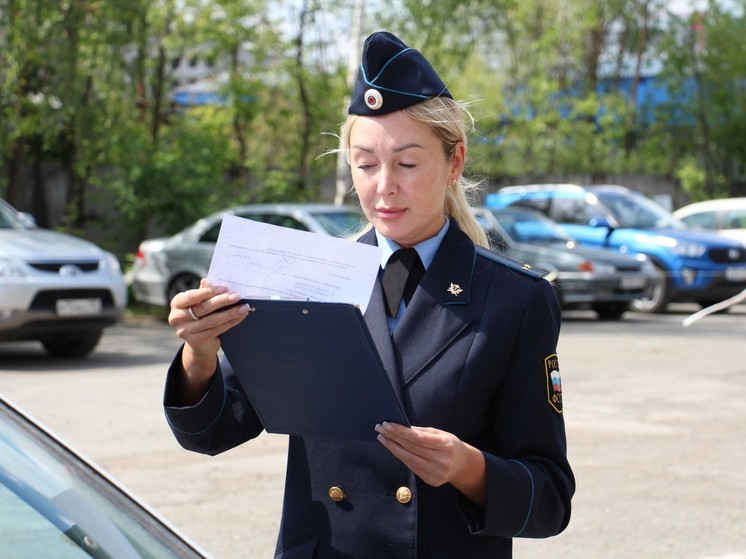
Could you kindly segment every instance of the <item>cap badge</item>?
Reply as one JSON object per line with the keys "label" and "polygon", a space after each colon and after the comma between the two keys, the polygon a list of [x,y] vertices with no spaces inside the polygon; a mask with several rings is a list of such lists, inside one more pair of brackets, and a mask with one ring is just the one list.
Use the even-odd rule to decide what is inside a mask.
{"label": "cap badge", "polygon": [[365,93],[365,102],[368,107],[372,110],[376,110],[380,109],[383,105],[383,98],[380,92],[375,89],[368,89]]}
{"label": "cap badge", "polygon": [[451,283],[447,291],[453,295],[457,296],[464,291],[463,290],[458,284]]}

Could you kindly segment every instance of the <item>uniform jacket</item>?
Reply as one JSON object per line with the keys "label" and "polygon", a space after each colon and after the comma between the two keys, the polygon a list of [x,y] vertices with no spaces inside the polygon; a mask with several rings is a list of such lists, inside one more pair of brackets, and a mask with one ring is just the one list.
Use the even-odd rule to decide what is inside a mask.
{"label": "uniform jacket", "polygon": [[[482,450],[487,463],[488,497],[485,509],[474,505],[448,484],[435,488],[420,481],[379,443],[290,436],[284,501],[276,557],[286,559],[383,559],[510,558],[512,537],[549,537],[562,531],[569,521],[574,479],[567,459],[556,350],[560,326],[560,310],[553,286],[538,275],[490,252],[476,247],[453,221],[393,335],[389,333],[380,283],[376,283],[365,318],[382,360],[412,424],[446,430]],[[203,400],[193,407],[178,407],[173,394],[180,358],[178,354],[168,376],[164,401],[168,422],[182,447],[214,455],[258,436],[264,429],[225,359]],[[401,502],[396,497],[398,488],[409,488],[412,500]],[[337,502],[330,497],[330,487],[340,488],[345,497]],[[376,244],[372,230],[359,241]]]}

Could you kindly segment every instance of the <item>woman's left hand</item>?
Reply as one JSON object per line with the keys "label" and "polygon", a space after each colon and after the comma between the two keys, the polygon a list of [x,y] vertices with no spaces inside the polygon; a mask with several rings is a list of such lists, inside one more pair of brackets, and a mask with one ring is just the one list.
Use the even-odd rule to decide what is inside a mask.
{"label": "woman's left hand", "polygon": [[386,422],[376,426],[379,441],[396,457],[426,483],[432,486],[438,486],[449,483],[470,499],[478,504],[484,504],[486,497],[486,465],[481,451],[465,443],[454,435],[445,431],[427,427],[407,427],[398,424]]}

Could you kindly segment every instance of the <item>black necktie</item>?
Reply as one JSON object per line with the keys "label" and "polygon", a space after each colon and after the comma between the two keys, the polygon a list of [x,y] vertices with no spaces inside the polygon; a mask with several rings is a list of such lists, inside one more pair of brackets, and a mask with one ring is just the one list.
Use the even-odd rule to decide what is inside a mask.
{"label": "black necktie", "polygon": [[404,248],[394,252],[390,258],[384,270],[382,282],[388,315],[396,317],[403,296],[406,304],[408,304],[420,280],[426,271],[415,248]]}

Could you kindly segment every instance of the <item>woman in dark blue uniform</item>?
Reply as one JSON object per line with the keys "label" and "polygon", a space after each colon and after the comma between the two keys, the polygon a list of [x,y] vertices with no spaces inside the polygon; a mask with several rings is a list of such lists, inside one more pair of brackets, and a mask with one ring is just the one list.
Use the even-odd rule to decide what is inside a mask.
{"label": "woman in dark blue uniform", "polygon": [[[553,286],[534,271],[485,250],[486,238],[469,211],[462,173],[466,159],[467,133],[464,108],[456,102],[425,58],[389,33],[375,33],[366,40],[361,68],[343,134],[355,189],[371,227],[358,241],[382,247],[382,283],[375,286],[364,318],[413,427],[385,423],[376,427],[379,442],[342,441],[290,436],[283,513],[276,558],[510,558],[513,537],[548,537],[563,531],[569,520],[575,478],[567,461],[557,349],[561,315]],[[214,455],[258,436],[264,429],[227,361],[218,362],[219,335],[248,316],[246,306],[231,306],[239,296],[203,282],[201,288],[176,295],[168,319],[185,343],[169,370],[164,401],[167,417],[177,439],[187,449]],[[410,278],[393,295],[388,288],[394,271],[408,270]]]}

